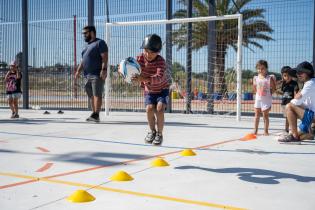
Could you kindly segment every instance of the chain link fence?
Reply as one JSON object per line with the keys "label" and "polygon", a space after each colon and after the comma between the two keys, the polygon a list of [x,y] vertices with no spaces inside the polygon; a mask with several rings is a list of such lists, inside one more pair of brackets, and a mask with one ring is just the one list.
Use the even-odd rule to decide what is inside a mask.
{"label": "chain link fence", "polygon": [[[47,109],[88,109],[88,102],[84,89],[84,80],[80,79],[77,98],[73,90],[74,72],[81,59],[81,52],[85,44],[81,32],[82,28],[87,25],[88,17],[87,0],[29,0],[28,44],[29,48],[29,107],[39,107]],[[270,74],[274,74],[280,84],[281,80],[280,69],[284,65],[295,66],[304,60],[311,61],[313,57],[314,5],[313,0],[254,0],[250,1],[236,1],[236,6],[230,1],[216,1],[215,16],[242,13],[244,17],[243,29],[242,84],[242,113],[247,114],[253,113],[253,106],[252,79],[256,72],[255,65],[258,60],[263,59],[268,61]],[[217,22],[215,28],[216,41],[217,45],[215,58],[221,61],[212,64],[217,68],[213,78],[214,91],[209,95],[207,87],[207,45],[205,41],[207,36],[207,27],[202,28],[202,24],[193,24],[192,55],[192,64],[187,67],[187,48],[180,47],[179,40],[180,25],[173,25],[172,54],[171,65],[173,80],[173,90],[170,95],[172,102],[171,111],[176,112],[184,112],[186,108],[187,96],[191,96],[191,105],[193,113],[207,113],[207,98],[212,97],[215,114],[235,114],[236,107],[235,83],[236,79],[235,68],[236,59],[233,43],[226,46],[219,37],[226,37],[229,42],[235,38],[233,34],[233,23],[227,23]],[[123,111],[144,111],[143,92],[139,87],[126,85],[114,70],[120,59],[130,56],[135,56],[142,51],[139,48],[146,33],[159,33],[166,43],[166,31],[164,26],[157,28],[152,27],[132,28],[127,32],[116,35],[117,41],[110,43],[111,47],[125,50],[118,57],[112,60],[111,67],[113,79],[111,85],[111,109]],[[2,0],[0,7],[0,77],[3,81],[4,76],[8,69],[8,65],[22,49],[22,39],[21,0]],[[166,0],[136,0],[132,1],[124,0],[108,0],[110,22],[154,20],[167,19]],[[106,6],[104,0],[95,0],[94,20],[97,31],[97,37],[105,39]],[[187,0],[172,0],[172,12],[173,18],[187,18]],[[208,0],[193,0],[192,17],[208,16]],[[280,100],[282,96],[274,94],[271,114],[281,114]],[[0,82],[0,106],[7,108],[4,82]],[[187,69],[191,69],[191,88],[187,88]],[[128,48],[128,41],[133,43],[133,49]],[[167,59],[164,44],[162,54]],[[202,38],[194,38],[199,34]],[[186,90],[192,90],[189,95]],[[240,2],[247,2],[243,6]]]}

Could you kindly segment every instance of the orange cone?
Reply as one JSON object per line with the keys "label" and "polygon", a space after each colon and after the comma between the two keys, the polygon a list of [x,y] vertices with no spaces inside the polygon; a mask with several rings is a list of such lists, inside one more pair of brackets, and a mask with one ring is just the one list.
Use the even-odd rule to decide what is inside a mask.
{"label": "orange cone", "polygon": [[257,139],[256,135],[251,133],[249,133],[247,134],[239,140],[243,141],[247,141]]}

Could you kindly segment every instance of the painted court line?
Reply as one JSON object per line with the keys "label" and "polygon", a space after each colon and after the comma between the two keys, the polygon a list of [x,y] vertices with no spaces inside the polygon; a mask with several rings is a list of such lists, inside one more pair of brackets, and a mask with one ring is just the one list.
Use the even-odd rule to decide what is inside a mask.
{"label": "painted court line", "polygon": [[[64,176],[81,173],[109,167],[131,163],[149,159],[162,156],[165,156],[181,152],[183,150],[176,150],[176,151],[165,153],[160,154],[152,156],[144,157],[142,158],[129,160],[112,164],[108,165],[102,165],[94,167],[78,170],[67,172],[57,174],[49,176],[43,177],[41,177],[47,179],[54,178]],[[227,140],[202,146],[196,147],[191,149],[201,149],[214,146],[232,142],[237,141],[239,141],[239,139],[234,139],[230,140]],[[23,182],[19,182],[10,184],[11,185],[6,185],[0,186],[0,189],[4,189],[6,188],[13,187],[30,183],[35,182],[40,180],[33,180],[31,181],[26,182],[28,183]]]}
{"label": "painted court line", "polygon": [[46,164],[37,170],[35,171],[38,172],[43,172],[47,170],[52,167],[53,163],[46,163]]}
{"label": "painted court line", "polygon": [[[95,170],[103,168],[111,167],[113,166],[122,165],[130,163],[138,162],[138,161],[150,159],[162,156],[165,156],[178,153],[182,151],[183,150],[178,150],[171,152],[163,153],[156,155],[146,157],[135,159],[124,161],[108,165],[103,165],[90,168],[89,168],[78,170],[62,173],[44,177],[45,178],[54,178],[69,175],[86,172]],[[200,149],[218,145],[236,141],[240,140],[239,139],[235,139],[233,140],[228,140],[220,142],[214,143],[207,145],[196,147],[191,149]]]}
{"label": "painted court line", "polygon": [[46,153],[51,152],[49,150],[43,147],[37,147],[35,148],[41,151],[41,152],[45,152]]}
{"label": "painted court line", "polygon": [[28,181],[34,181],[34,180],[46,182],[53,183],[61,184],[71,186],[83,187],[91,189],[96,189],[106,191],[119,193],[137,196],[141,197],[145,197],[157,199],[166,201],[170,201],[175,202],[188,204],[202,206],[215,208],[231,210],[245,210],[247,209],[231,206],[225,205],[206,202],[202,201],[198,201],[192,200],[173,197],[164,196],[139,192],[124,190],[113,188],[101,186],[97,186],[89,184],[73,182],[68,181],[58,180],[43,178],[36,177],[23,175],[10,173],[4,173],[0,172],[0,175],[14,177],[29,179],[32,179]]}

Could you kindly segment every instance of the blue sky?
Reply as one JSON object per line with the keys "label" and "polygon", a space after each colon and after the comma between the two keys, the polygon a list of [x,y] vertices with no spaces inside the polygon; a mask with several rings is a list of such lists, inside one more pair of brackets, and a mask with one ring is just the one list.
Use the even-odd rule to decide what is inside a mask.
{"label": "blue sky", "polygon": [[[279,71],[282,65],[294,66],[304,60],[312,61],[313,19],[313,0],[254,0],[247,7],[252,8],[266,8],[265,18],[274,30],[272,37],[276,41],[266,42],[260,42],[264,47],[263,51],[254,47],[253,51],[243,48],[243,69],[253,69],[257,60],[265,59],[269,62],[271,71]],[[73,64],[73,15],[76,14],[78,18],[77,25],[77,60],[79,61],[81,51],[85,44],[82,38],[81,29],[87,22],[87,0],[29,0],[29,64],[33,66],[33,52],[35,56],[35,66],[51,65],[55,63]],[[14,58],[15,53],[21,50],[21,0],[1,0],[0,11],[0,59],[8,62]],[[165,0],[109,0],[111,21],[127,21],[165,19]],[[114,63],[127,56],[134,56],[140,52],[139,47],[145,34],[154,32],[162,34],[164,39],[165,26],[147,26],[145,27],[130,27],[126,29],[114,30],[110,45],[114,51],[111,58]],[[99,37],[104,39],[105,0],[95,0],[95,20]],[[204,49],[193,54],[193,70],[197,72],[204,71],[206,64],[206,50]],[[173,55],[173,60],[185,64],[185,50],[178,51],[174,50]],[[227,54],[227,67],[235,66],[236,58],[232,50]],[[184,7],[173,0],[174,10]]]}

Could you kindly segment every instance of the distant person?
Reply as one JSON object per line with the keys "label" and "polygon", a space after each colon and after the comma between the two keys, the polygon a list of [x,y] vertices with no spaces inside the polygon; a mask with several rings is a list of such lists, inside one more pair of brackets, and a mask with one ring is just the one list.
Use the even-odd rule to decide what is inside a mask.
{"label": "distant person", "polygon": [[182,90],[181,91],[181,86],[180,86],[178,78],[177,80],[176,78],[175,83],[174,81],[170,87],[171,91],[173,91],[177,93],[179,98],[183,98],[181,94]]}
{"label": "distant person", "polygon": [[299,88],[298,83],[292,78],[296,78],[296,71],[292,69],[292,68],[288,66],[284,66],[283,68],[282,66],[281,72],[282,78],[281,91],[277,92],[280,93],[282,95],[282,99],[281,104],[283,113],[285,118],[286,118],[285,127],[285,132],[288,133],[289,133],[289,125],[287,117],[285,108],[288,103],[293,99],[299,90]]}
{"label": "distant person", "polygon": [[6,93],[8,100],[9,105],[12,112],[11,117],[12,118],[19,118],[19,117],[18,110],[19,112],[18,105],[18,101],[21,96],[22,93],[21,88],[21,80],[22,76],[17,66],[15,61],[12,61],[9,66],[9,70],[5,76],[6,92]]}
{"label": "distant person", "polygon": [[85,90],[90,100],[92,109],[92,114],[85,120],[90,121],[99,122],[100,120],[99,114],[101,109],[102,104],[102,100],[104,89],[105,80],[107,75],[108,49],[107,45],[103,39],[96,38],[96,30],[94,26],[85,26],[83,29],[83,34],[85,41],[87,45],[82,52],[82,59],[80,64],[75,74],[75,80],[79,79],[82,68],[84,72],[85,84]]}
{"label": "distant person", "polygon": [[276,85],[275,79],[273,75],[268,75],[268,65],[267,61],[263,60],[259,60],[256,65],[256,69],[258,73],[258,75],[253,77],[253,89],[256,94],[255,97],[255,102],[254,106],[255,112],[254,133],[255,134],[259,133],[258,132],[258,127],[261,113],[263,114],[264,124],[264,135],[269,135],[269,111],[271,110],[272,100],[272,93],[275,91]]}
{"label": "distant person", "polygon": [[286,105],[286,113],[291,130],[291,134],[284,135],[279,138],[278,141],[283,142],[295,142],[301,140],[298,132],[297,119],[301,119],[302,122],[299,126],[301,133],[311,133],[311,125],[314,120],[315,104],[315,85],[314,70],[312,65],[308,62],[304,61],[298,65],[295,69],[297,72],[298,80],[304,83],[302,90],[295,95],[294,99],[291,100],[289,104]]}
{"label": "distant person", "polygon": [[137,55],[137,60],[141,67],[141,74],[133,77],[133,80],[140,82],[145,92],[145,103],[148,123],[150,130],[145,138],[145,143],[151,143],[155,145],[160,145],[163,141],[164,116],[164,112],[167,104],[169,100],[169,81],[167,77],[166,64],[164,58],[159,54],[162,48],[162,41],[159,35],[153,34],[148,34],[145,38],[142,44],[143,51],[138,57]]}

